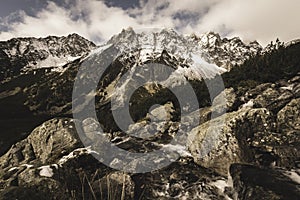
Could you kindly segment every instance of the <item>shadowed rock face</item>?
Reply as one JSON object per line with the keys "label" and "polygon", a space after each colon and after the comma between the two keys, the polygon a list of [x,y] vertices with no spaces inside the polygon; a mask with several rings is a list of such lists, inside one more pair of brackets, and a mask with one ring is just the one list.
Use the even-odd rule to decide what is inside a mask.
{"label": "shadowed rock face", "polygon": [[[130,46],[130,39],[146,38],[151,42],[157,36],[155,45],[172,48],[170,51],[153,52],[143,57],[143,52],[133,52],[121,56],[109,65],[98,85],[96,93],[96,106],[99,122],[94,118],[72,119],[72,95],[74,80],[79,68],[83,63],[90,64],[96,67],[106,58],[99,49],[89,54],[95,47],[92,43],[76,35],[61,38],[51,37],[44,39],[17,39],[0,43],[0,57],[1,65],[10,66],[13,72],[5,72],[6,79],[0,87],[0,124],[3,130],[0,141],[0,199],[140,199],[296,199],[299,195],[299,169],[300,165],[299,122],[300,74],[288,73],[288,78],[281,76],[271,83],[264,80],[255,81],[251,80],[249,85],[236,83],[222,91],[218,91],[214,96],[215,107],[211,107],[205,83],[194,76],[187,77],[195,90],[201,107],[190,109],[191,115],[183,116],[178,107],[178,102],[172,93],[158,84],[148,85],[139,88],[132,97],[122,96],[133,104],[129,111],[135,123],[128,127],[128,134],[118,128],[112,116],[110,103],[113,87],[123,74],[130,70],[137,70],[132,66],[140,66],[145,62],[154,62],[170,66],[175,70],[180,68],[184,61],[178,54],[187,45],[195,50],[204,49],[208,56],[208,60],[229,68],[233,67],[235,63],[242,64],[250,57],[262,51],[257,42],[246,45],[236,38],[230,39],[221,39],[217,34],[209,33],[201,36],[183,37],[172,31],[164,30],[158,33],[141,35],[129,29],[111,39],[108,43],[112,49],[125,43]],[[73,123],[78,121],[85,136],[80,139],[91,146],[99,136],[101,126],[105,132],[104,137],[120,148],[132,152],[149,152],[166,147],[180,158],[168,166],[158,170],[142,174],[123,173],[106,166],[97,160],[97,156],[111,157],[113,153],[105,151],[105,146],[97,152],[89,146],[83,146]],[[68,55],[77,59],[62,66],[42,67],[43,62],[52,56],[63,60]],[[176,146],[168,144],[175,135],[185,134],[189,137]],[[30,51],[36,47],[35,42],[46,44],[50,47],[45,51],[38,49],[35,54]],[[142,163],[132,161],[127,167],[133,170],[146,166]],[[150,138],[144,139],[133,136],[136,131],[145,128],[142,134],[148,136],[153,133]],[[257,61],[266,59],[266,63],[275,62],[267,56],[277,54],[275,50],[265,57],[256,57]],[[185,133],[177,132],[181,126],[194,126],[193,130]],[[238,66],[234,73],[224,77],[240,76],[248,79],[244,71],[236,73]],[[87,81],[95,81],[99,68],[95,69]],[[111,158],[110,167],[119,165],[121,160]],[[184,64],[184,74],[189,75],[191,63]],[[226,109],[222,102],[222,95],[216,96],[221,92],[227,96]],[[55,44],[66,43],[65,49],[55,49]],[[290,55],[290,59],[299,64],[298,59]],[[178,80],[177,76],[168,83],[173,87],[173,80]],[[136,86],[134,81],[126,86]],[[162,160],[156,160],[157,165],[161,165]],[[96,145],[104,144],[101,139]],[[208,129],[212,123],[214,129]],[[213,130],[220,130],[219,135]],[[234,80],[224,80],[230,83]]]}
{"label": "shadowed rock face", "polygon": [[232,177],[233,181],[233,185],[235,189],[236,193],[236,197],[239,199],[289,199],[294,200],[299,199],[300,193],[299,186],[300,188],[299,179],[298,175],[298,182],[292,178],[291,174],[297,172],[291,172],[278,169],[260,168],[256,166],[237,164],[233,164],[230,168],[230,173]]}

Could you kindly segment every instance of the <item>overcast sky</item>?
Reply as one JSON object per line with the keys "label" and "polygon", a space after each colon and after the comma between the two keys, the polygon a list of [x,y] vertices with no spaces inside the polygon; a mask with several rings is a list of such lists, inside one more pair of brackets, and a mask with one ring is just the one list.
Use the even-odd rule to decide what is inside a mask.
{"label": "overcast sky", "polygon": [[185,0],[107,0],[105,1],[91,0],[0,0],[0,40],[5,40],[15,37],[23,37],[27,36],[44,37],[50,35],[65,35],[75,32],[97,43],[100,43],[108,39],[113,35],[119,33],[122,29],[130,26],[136,29],[148,27],[165,28],[173,28],[182,33],[187,34],[195,33],[200,34],[209,31],[215,31],[226,37],[240,36],[245,42],[250,41],[257,40],[264,45],[277,38],[283,41],[289,41],[300,37],[300,0]]}

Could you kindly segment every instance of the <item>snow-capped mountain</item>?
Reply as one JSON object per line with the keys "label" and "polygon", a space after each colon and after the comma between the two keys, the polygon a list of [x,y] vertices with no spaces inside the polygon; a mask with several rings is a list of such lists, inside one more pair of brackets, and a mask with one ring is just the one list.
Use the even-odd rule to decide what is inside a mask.
{"label": "snow-capped mountain", "polygon": [[164,29],[156,31],[144,31],[136,32],[131,27],[114,36],[102,47],[95,51],[97,55],[101,53],[105,50],[113,46],[121,52],[122,60],[126,60],[129,58],[134,57],[136,65],[141,65],[148,61],[154,61],[162,57],[163,62],[177,70],[176,74],[184,74],[186,78],[191,79],[203,79],[201,78],[209,79],[213,78],[216,74],[220,74],[226,71],[225,69],[214,64],[214,62],[208,54],[194,41],[187,38],[171,29]]}
{"label": "snow-capped mountain", "polygon": [[255,55],[260,53],[263,49],[261,45],[256,41],[251,42],[248,44],[244,43],[240,38],[236,37],[230,39],[226,38],[221,38],[219,34],[212,32],[207,32],[209,33],[202,34],[198,36],[194,34],[190,35],[190,39],[196,42],[204,52],[206,52],[217,65],[225,68],[229,70],[235,65],[240,65],[246,60]]}
{"label": "snow-capped mountain", "polygon": [[[243,63],[248,56],[261,52],[261,47],[256,42],[246,45],[239,38],[227,39],[221,39],[219,34],[209,33],[198,36],[192,35],[182,35],[171,29],[134,31],[131,27],[123,30],[101,46],[97,46],[93,43],[76,34],[72,34],[66,37],[60,37],[50,36],[46,38],[17,38],[4,42],[0,42],[0,60],[1,64],[0,75],[0,82],[7,82],[12,79],[12,82],[18,82],[24,78],[26,73],[31,78],[27,78],[20,92],[26,96],[24,104],[31,112],[48,113],[50,108],[52,114],[59,112],[70,113],[71,96],[64,94],[70,94],[77,71],[85,63],[89,63],[95,66],[96,72],[103,68],[99,67],[99,63],[103,63],[103,55],[113,49],[117,49],[123,53],[116,59],[120,62],[115,62],[109,69],[105,79],[99,82],[102,88],[97,93],[104,103],[112,97],[112,90],[123,74],[129,71],[133,74],[142,69],[139,66],[151,61],[172,67],[176,71],[163,83],[167,87],[175,87],[182,84],[182,78],[186,78],[190,80],[213,79],[215,75],[224,73],[237,63]],[[116,97],[118,88],[120,93],[124,88],[138,84],[122,80],[115,92]],[[47,98],[47,102],[44,102],[43,94],[48,94]],[[9,94],[19,90],[12,88]],[[57,100],[59,96],[63,99],[59,103]],[[20,76],[20,80],[12,78]],[[97,73],[91,72],[92,77]],[[29,82],[29,80],[37,80],[34,82]]]}
{"label": "snow-capped mountain", "polygon": [[[137,86],[137,75],[141,80],[145,80],[146,76],[139,73],[145,71],[141,66],[145,63],[160,63],[171,67],[175,71],[164,81],[164,86],[173,88],[183,83],[182,78],[194,81],[196,88],[202,88],[197,85],[202,79],[209,79],[230,69],[224,65],[218,63],[227,63],[232,67],[237,63],[241,63],[247,58],[241,55],[250,55],[260,52],[261,47],[252,42],[250,46],[243,43],[238,39],[222,39],[216,34],[210,33],[199,36],[190,36],[182,35],[171,29],[144,31],[134,31],[131,27],[114,36],[102,46],[97,46],[91,42],[75,34],[64,37],[50,36],[46,38],[17,38],[4,42],[0,42],[0,57],[1,69],[0,80],[2,84],[0,91],[0,103],[6,104],[0,108],[0,112],[13,118],[17,115],[27,116],[32,114],[40,116],[68,115],[72,113],[72,94],[75,78],[78,70],[86,64],[95,66],[89,77],[94,78],[96,74],[104,68],[105,55],[116,49],[123,53],[116,60],[116,62],[110,63],[104,77],[98,83],[99,89],[96,95],[98,99],[98,108],[108,104],[112,97],[116,97],[117,105],[121,105],[129,98],[129,94],[123,93],[124,89]],[[153,96],[163,88],[151,85],[143,88]],[[130,72],[128,78],[120,79],[126,72]],[[137,118],[142,117],[140,110],[136,109]],[[200,98],[202,89],[198,89],[197,94]],[[110,108],[104,108],[104,115]],[[110,121],[109,117],[100,120]],[[171,95],[165,92],[162,96]],[[141,97],[147,94],[139,93]],[[139,101],[140,97],[134,99]]]}
{"label": "snow-capped mountain", "polygon": [[157,60],[172,67],[176,70],[170,79],[168,85],[172,84],[180,79],[183,75],[188,79],[195,79],[199,80],[204,79],[213,79],[217,74],[221,74],[231,69],[233,66],[242,64],[246,60],[262,51],[262,47],[256,42],[252,42],[248,44],[244,44],[239,38],[227,39],[223,39],[217,34],[211,32],[199,36],[193,35],[182,35],[171,29],[141,30],[136,31],[131,28],[122,29],[122,32],[112,37],[109,41],[93,51],[87,59],[97,59],[97,57],[105,51],[111,48],[117,48],[120,52],[120,59],[124,64],[125,66],[129,59],[135,64],[130,67],[139,66],[149,61],[153,61]]}
{"label": "snow-capped mountain", "polygon": [[[209,32],[198,36],[194,34],[190,35],[182,35],[171,29],[134,31],[132,28],[127,28],[120,33],[114,36],[105,44],[97,47],[94,43],[76,34],[71,34],[65,37],[50,36],[45,38],[16,38],[6,41],[0,41],[0,57],[2,65],[0,76],[1,80],[37,69],[44,68],[52,68],[53,71],[62,71],[64,65],[87,54],[92,51],[100,53],[106,45],[113,45],[121,51],[135,50],[139,50],[138,61],[142,63],[150,59],[154,59],[160,56],[164,50],[174,58],[180,60],[180,65],[196,63],[195,59],[199,61],[200,59],[210,64],[209,69],[215,68],[213,73],[221,73],[232,68],[233,66],[241,64],[250,57],[256,54],[261,53],[263,48],[256,42],[252,42],[248,44],[243,43],[239,38],[235,38],[229,39],[225,38],[221,38],[219,34]],[[187,70],[180,70],[185,72],[188,77],[192,78],[196,78],[197,74],[204,73],[196,70],[191,73],[191,68]]]}
{"label": "snow-capped mountain", "polygon": [[50,36],[45,38],[16,38],[3,42],[5,41],[0,42],[1,68],[0,75],[0,79],[4,79],[11,76],[18,75],[21,71],[21,73],[25,73],[32,70],[42,68],[51,68],[51,67],[55,70],[61,70],[64,65],[84,55],[89,52],[97,46],[94,43],[76,34],[70,34],[69,36],[63,37]]}
{"label": "snow-capped mountain", "polygon": [[[94,63],[96,71],[98,71],[106,67],[104,66],[98,67],[99,63],[104,63],[103,59],[106,59],[105,55],[111,52],[118,51],[116,58],[120,62],[122,66],[115,67],[115,70],[109,70],[111,74],[107,74],[107,78],[110,82],[101,83],[102,91],[100,95],[105,101],[114,96],[118,99],[118,106],[124,105],[124,101],[131,96],[124,93],[129,88],[138,87],[138,81],[134,78],[135,74],[139,76],[139,80],[145,80],[148,78],[143,75],[145,70],[142,68],[145,63],[153,62],[163,64],[173,68],[174,71],[164,80],[163,85],[166,87],[175,87],[183,84],[185,79],[192,80],[212,79],[216,76],[221,74],[231,69],[234,65],[241,64],[248,58],[261,52],[262,48],[257,42],[250,43],[249,45],[245,44],[238,38],[228,39],[222,39],[218,34],[210,33],[205,34],[198,37],[194,35],[190,36],[182,35],[171,29],[152,30],[140,30],[136,31],[131,28],[122,29],[122,32],[113,36],[110,40],[93,51],[87,57],[82,60],[83,63]],[[120,81],[121,77],[127,72],[129,73],[128,77]],[[166,68],[159,73],[168,73]],[[95,74],[93,70],[91,73]]]}
{"label": "snow-capped mountain", "polygon": [[211,32],[206,33],[198,36],[194,34],[190,35],[182,35],[171,29],[165,29],[153,31],[141,30],[136,32],[131,28],[124,30],[119,34],[114,36],[106,43],[117,45],[123,50],[127,49],[138,48],[142,48],[141,57],[142,60],[146,60],[147,56],[152,58],[160,54],[161,50],[167,50],[168,53],[177,57],[185,58],[189,57],[191,53],[195,54],[199,56],[209,63],[213,63],[228,70],[229,70],[235,65],[239,65],[252,56],[260,53],[263,48],[258,42],[254,41],[247,44],[243,43],[241,39],[237,37],[231,39],[221,38],[219,34]]}

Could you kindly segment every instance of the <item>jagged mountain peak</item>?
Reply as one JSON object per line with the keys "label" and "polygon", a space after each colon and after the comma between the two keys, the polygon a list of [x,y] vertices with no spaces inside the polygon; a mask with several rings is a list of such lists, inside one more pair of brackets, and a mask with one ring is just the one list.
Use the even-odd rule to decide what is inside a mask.
{"label": "jagged mountain peak", "polygon": [[[49,48],[52,46],[56,46],[55,48],[63,50],[65,44],[65,48],[73,48],[73,51],[77,51],[79,47],[80,49],[80,50],[84,50],[83,47],[87,47],[91,48],[96,46],[94,43],[75,33],[71,34],[67,35],[69,36],[48,36],[43,38],[27,37],[14,38],[7,41],[0,41],[0,48],[7,52],[9,55],[14,56],[16,53],[23,54],[29,53],[25,50],[31,51],[42,47],[39,45],[46,45],[43,47],[47,47]],[[84,45],[81,49],[80,45]]]}
{"label": "jagged mountain peak", "polygon": [[214,31],[209,31],[207,32],[199,35],[199,37],[200,39],[205,38],[210,38],[210,39],[214,38],[215,40],[219,40],[220,41],[222,39],[219,33],[213,32]]}
{"label": "jagged mountain peak", "polygon": [[[111,55],[111,49],[114,53],[117,48],[122,55],[117,54],[115,57],[119,62],[118,70],[111,70],[107,75],[109,82],[101,84],[102,89],[101,94],[106,102],[113,96],[117,106],[122,107],[126,101],[131,96],[127,92],[123,93],[124,88],[130,88],[137,84],[137,80],[133,77],[138,76],[140,80],[148,81],[148,77],[147,73],[156,69],[143,64],[151,62],[162,64],[169,67],[159,66],[157,70],[161,74],[165,74],[162,81],[165,88],[173,88],[180,85],[185,84],[186,79],[191,80],[213,79],[227,70],[214,64],[197,43],[171,29],[134,31],[133,29],[129,28],[114,36],[103,46],[100,47],[83,60],[83,62],[92,63],[96,63],[96,70],[102,70],[102,67],[98,69],[98,63],[107,63],[102,59],[107,59],[107,54]],[[124,72],[128,72],[128,77],[120,80]],[[168,67],[173,68],[171,71]],[[94,73],[94,69],[90,71]],[[116,88],[113,90],[110,88]]]}
{"label": "jagged mountain peak", "polygon": [[162,46],[163,41],[167,39],[177,40],[182,38],[184,37],[175,31],[176,30],[164,28],[165,29],[139,29],[135,30],[131,27],[130,27],[126,29],[123,29],[120,33],[113,36],[107,43],[108,44],[122,45],[123,43],[123,46],[128,48],[141,46],[143,45]]}
{"label": "jagged mountain peak", "polygon": [[197,35],[195,33],[190,35],[183,35],[177,32],[173,29],[153,29],[135,30],[130,27],[122,30],[122,32],[112,37],[107,43],[115,45],[121,48],[122,50],[136,48],[153,49],[156,51],[165,49],[171,54],[181,57],[187,57],[183,54],[187,54],[189,52],[199,54],[208,62],[217,64],[220,67],[230,70],[233,66],[242,64],[246,60],[252,56],[261,53],[263,49],[261,45],[256,41],[248,43],[243,42],[239,37],[227,38],[222,38],[219,34],[212,31]]}
{"label": "jagged mountain peak", "polygon": [[77,42],[84,42],[89,43],[94,46],[96,45],[92,42],[90,41],[76,33],[72,33],[65,36],[58,36],[50,35],[46,37],[38,37],[40,38],[32,37],[19,37],[13,38],[9,40],[5,41],[0,41],[0,43],[2,46],[6,44],[9,44],[7,45],[8,47],[10,43],[12,45],[15,43],[26,42],[41,41],[64,41],[77,40]]}
{"label": "jagged mountain peak", "polygon": [[211,32],[204,33],[198,36],[195,34],[189,36],[190,39],[195,41],[200,47],[203,51],[207,53],[216,64],[225,68],[229,70],[236,65],[241,65],[246,60],[255,55],[262,53],[263,47],[256,41],[248,43],[243,42],[241,38],[237,37],[229,38],[222,38],[219,33]]}

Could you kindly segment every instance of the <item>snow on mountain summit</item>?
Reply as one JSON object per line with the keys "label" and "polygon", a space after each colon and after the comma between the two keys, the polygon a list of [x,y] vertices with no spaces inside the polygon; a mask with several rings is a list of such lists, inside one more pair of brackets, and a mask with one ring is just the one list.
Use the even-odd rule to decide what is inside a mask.
{"label": "snow on mountain summit", "polygon": [[[156,77],[160,76],[161,83],[163,83],[163,87],[174,87],[186,84],[186,79],[193,80],[212,79],[228,70],[224,68],[217,66],[208,53],[204,51],[200,45],[196,41],[182,35],[171,29],[166,29],[150,31],[149,30],[135,31],[131,28],[123,29],[121,33],[114,36],[106,43],[94,51],[82,61],[88,65],[94,62],[95,68],[89,71],[94,74],[94,70],[102,70],[105,66],[98,67],[98,65],[107,62],[107,56],[119,52],[115,57],[121,65],[115,66],[115,70],[108,70],[106,76],[107,81],[101,85],[104,98],[106,99],[113,97],[116,107],[122,107],[130,96],[130,88],[135,88],[139,85],[139,81],[152,82],[152,77]],[[147,66],[148,63],[154,63],[163,64],[158,66]]]}
{"label": "snow on mountain summit", "polygon": [[[94,52],[101,53],[107,47],[114,46],[122,52],[138,52],[136,63],[144,63],[150,60],[155,60],[161,57],[164,58],[165,63],[171,63],[189,79],[213,78],[216,74],[220,74],[230,69],[235,65],[241,64],[251,56],[261,52],[262,48],[257,42],[252,42],[248,44],[243,43],[239,38],[225,39],[227,38],[222,39],[219,34],[210,32],[197,36],[195,34],[189,35],[182,35],[171,29],[149,29],[135,30],[131,28],[124,29],[118,34],[113,36],[110,40],[97,50]],[[164,57],[163,52],[169,55]],[[130,58],[132,55],[128,55]]]}
{"label": "snow on mountain summit", "polygon": [[[71,34],[65,37],[49,36],[45,38],[16,38],[6,41],[0,41],[0,51],[2,67],[0,71],[0,78],[4,80],[9,77],[15,76],[21,73],[26,73],[36,69],[45,68],[52,68],[53,71],[62,71],[64,65],[88,54],[99,54],[107,48],[114,46],[122,52],[138,51],[137,62],[142,63],[163,57],[163,51],[170,56],[170,58],[164,57],[166,63],[171,63],[183,71],[186,77],[194,79],[196,74],[199,74],[198,64],[195,65],[194,55],[198,56],[202,60],[206,62],[207,66],[210,65],[209,77],[198,77],[198,79],[203,78],[212,78],[212,73],[218,74],[231,69],[233,66],[241,64],[250,57],[258,53],[262,52],[262,47],[256,42],[245,44],[238,38],[226,39],[228,38],[221,38],[219,34],[209,32],[198,36],[194,34],[190,35],[182,35],[171,29],[151,29],[135,30],[132,28],[122,29],[120,33],[115,35],[103,45],[98,47],[90,41],[76,34]],[[187,65],[191,66],[188,70],[185,66]]]}
{"label": "snow on mountain summit", "polygon": [[237,37],[231,39],[223,38],[218,34],[213,32],[208,32],[198,36],[194,34],[188,35],[182,35],[171,29],[158,29],[153,31],[149,30],[139,30],[136,32],[131,28],[123,29],[121,33],[114,36],[108,41],[108,44],[114,44],[118,46],[122,49],[129,49],[132,47],[140,47],[142,50],[145,54],[149,53],[156,54],[163,49],[167,50],[170,54],[180,57],[186,57],[186,54],[190,53],[194,53],[199,55],[209,62],[217,64],[220,67],[230,70],[235,65],[239,65],[251,57],[261,52],[263,48],[258,42],[254,41],[247,44]]}
{"label": "snow on mountain summit", "polygon": [[225,68],[229,70],[236,65],[240,65],[245,62],[245,60],[249,59],[250,57],[260,53],[263,49],[261,45],[256,41],[251,42],[248,44],[244,43],[240,38],[236,37],[230,39],[226,38],[222,38],[219,34],[212,32],[208,32],[198,36],[194,34],[190,35],[188,39],[195,41],[199,45],[201,49],[207,53],[216,64]]}
{"label": "snow on mountain summit", "polygon": [[61,37],[53,36],[49,36],[45,38],[14,38],[10,40],[0,42],[0,52],[2,64],[2,68],[0,72],[0,76],[5,78],[13,75],[17,75],[21,72],[25,72],[41,68],[46,68],[53,67],[57,69],[70,62],[84,55],[89,52],[97,46],[88,40],[82,37],[77,34],[69,34],[71,35]]}

